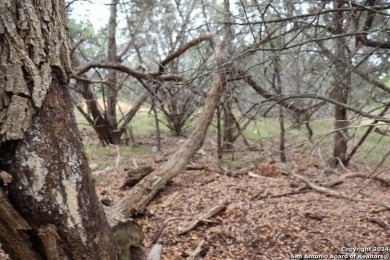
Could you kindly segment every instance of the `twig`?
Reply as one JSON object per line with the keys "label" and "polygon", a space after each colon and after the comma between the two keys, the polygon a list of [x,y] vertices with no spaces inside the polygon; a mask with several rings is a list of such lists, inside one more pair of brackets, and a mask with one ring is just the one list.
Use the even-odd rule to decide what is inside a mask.
{"label": "twig", "polygon": [[202,240],[198,245],[196,248],[186,260],[194,260],[201,252],[201,248],[205,241],[203,238]]}
{"label": "twig", "polygon": [[178,234],[184,234],[190,231],[196,227],[200,222],[204,222],[208,219],[212,217],[220,212],[226,208],[227,204],[226,203],[224,204],[218,205],[213,207],[210,209],[204,214],[199,218],[193,221],[189,224],[187,226],[181,227],[178,228]]}
{"label": "twig", "polygon": [[189,171],[191,170],[196,171],[205,170],[209,169],[205,166],[188,166],[187,165],[186,170],[190,170]]}
{"label": "twig", "polygon": [[353,201],[361,202],[365,202],[371,204],[383,207],[387,209],[388,210],[390,210],[390,206],[386,203],[369,199],[352,197],[346,195],[328,188],[319,186],[313,183],[303,176],[300,175],[295,173],[291,173],[292,176],[302,181],[308,185],[309,187],[318,192],[322,193],[338,198],[345,199]]}
{"label": "twig", "polygon": [[276,194],[272,195],[273,194],[264,194],[266,195],[258,196],[261,194],[257,194],[254,198],[264,199],[265,198],[277,198],[294,195],[306,193],[310,191],[310,189],[308,189],[308,186],[305,186],[299,189],[288,192]]}
{"label": "twig", "polygon": [[367,222],[368,221],[375,224],[379,226],[383,229],[387,231],[389,229],[388,226],[388,225],[381,221],[377,219],[371,218],[367,218]]}

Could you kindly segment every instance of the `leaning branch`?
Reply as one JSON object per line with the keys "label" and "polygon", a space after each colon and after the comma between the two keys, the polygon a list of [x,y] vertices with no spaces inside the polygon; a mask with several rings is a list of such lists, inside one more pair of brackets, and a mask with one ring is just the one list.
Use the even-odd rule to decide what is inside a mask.
{"label": "leaning branch", "polygon": [[184,78],[180,76],[172,74],[159,75],[155,74],[147,74],[137,71],[119,63],[112,63],[106,62],[108,63],[95,62],[97,63],[89,63],[85,65],[77,67],[75,69],[73,73],[74,76],[77,76],[88,71],[89,70],[93,68],[97,68],[110,69],[116,70],[127,74],[135,78],[140,80],[142,79],[146,80],[152,78],[156,78],[163,81],[184,81]]}
{"label": "leaning branch", "polygon": [[181,46],[175,51],[171,53],[162,61],[160,63],[158,71],[158,74],[162,74],[164,72],[165,68],[166,65],[173,60],[181,55],[186,51],[192,47],[202,42],[207,40],[211,40],[214,35],[215,34],[207,33],[196,38]]}

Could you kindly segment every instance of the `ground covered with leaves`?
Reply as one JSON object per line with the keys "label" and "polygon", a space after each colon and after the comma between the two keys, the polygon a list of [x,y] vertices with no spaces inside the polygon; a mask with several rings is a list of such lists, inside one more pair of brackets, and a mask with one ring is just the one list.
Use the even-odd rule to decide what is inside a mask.
{"label": "ground covered with leaves", "polygon": [[[351,250],[354,255],[349,259],[375,259],[388,256],[390,248],[390,211],[389,175],[373,167],[353,163],[348,169],[344,168],[334,170],[326,168],[323,160],[313,155],[314,148],[302,147],[289,150],[287,154],[288,159],[287,163],[281,163],[275,154],[268,152],[277,149],[277,142],[270,141],[264,144],[251,143],[251,152],[245,144],[237,143],[235,152],[225,154],[223,162],[217,160],[215,142],[209,137],[200,151],[194,155],[186,170],[170,182],[149,205],[144,214],[135,219],[143,228],[145,235],[144,247],[147,252],[155,242],[163,244],[163,259],[345,259]],[[120,189],[129,171],[133,168],[145,166],[156,168],[163,164],[185,139],[180,137],[164,136],[163,143],[163,152],[155,152],[155,143],[154,136],[145,136],[137,139],[136,146],[144,152],[121,153],[120,163],[114,166],[118,157],[115,148],[105,155],[107,159],[112,160],[112,166],[93,170],[99,197],[115,203],[129,192]],[[217,206],[225,208],[213,217],[202,219],[205,213]],[[195,228],[183,234],[179,234],[183,227],[196,220],[200,222]],[[101,161],[96,154],[89,152],[92,166],[97,167]],[[319,189],[317,191],[297,176],[303,178]],[[379,177],[375,179],[363,179],[361,175]],[[347,175],[352,177],[340,181],[336,181]]]}

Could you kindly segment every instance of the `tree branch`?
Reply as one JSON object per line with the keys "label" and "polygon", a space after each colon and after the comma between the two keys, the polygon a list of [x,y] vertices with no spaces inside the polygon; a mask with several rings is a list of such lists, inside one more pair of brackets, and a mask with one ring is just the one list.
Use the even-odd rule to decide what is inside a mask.
{"label": "tree branch", "polygon": [[158,75],[162,74],[165,70],[165,66],[174,59],[180,56],[181,55],[190,48],[204,41],[212,39],[215,35],[214,34],[206,33],[196,38],[181,46],[175,51],[171,53],[162,61],[160,63],[158,71]]}

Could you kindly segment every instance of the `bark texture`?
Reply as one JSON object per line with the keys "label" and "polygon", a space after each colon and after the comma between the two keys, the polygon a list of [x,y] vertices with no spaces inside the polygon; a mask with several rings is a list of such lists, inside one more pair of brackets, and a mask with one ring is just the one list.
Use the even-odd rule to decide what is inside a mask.
{"label": "bark texture", "polygon": [[67,88],[68,76],[71,72],[65,12],[63,0],[28,0],[18,1],[2,0],[0,5],[0,169],[12,174],[13,180],[7,187],[0,187],[0,230],[0,242],[12,259],[118,259],[118,251],[103,211],[97,199],[86,158],[84,154]]}

